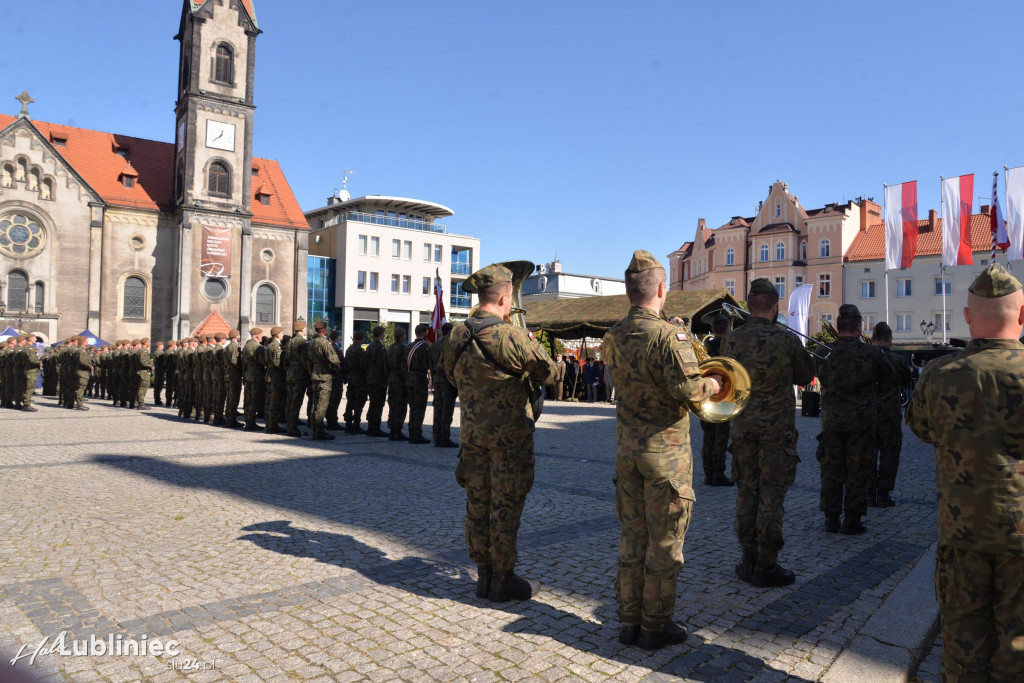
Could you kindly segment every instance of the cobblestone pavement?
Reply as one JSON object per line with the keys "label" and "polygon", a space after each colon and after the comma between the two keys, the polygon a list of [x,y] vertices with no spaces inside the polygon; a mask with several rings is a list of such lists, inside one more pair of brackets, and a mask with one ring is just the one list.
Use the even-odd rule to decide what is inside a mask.
{"label": "cobblestone pavement", "polygon": [[911,680],[920,683],[939,683],[941,678],[941,658],[942,650],[941,635],[936,635],[935,639],[923,656],[922,660],[918,665],[917,670]]}
{"label": "cobblestone pavement", "polygon": [[[705,487],[698,457],[694,479],[697,501],[685,546],[686,564],[679,582],[677,613],[692,629],[686,644],[651,653],[618,644],[613,583],[618,532],[613,509],[614,407],[606,404],[549,404],[538,429],[536,481],[522,521],[519,571],[544,586],[532,602],[497,605],[474,598],[474,572],[463,543],[464,494],[454,482],[454,450],[339,434],[335,442],[315,442],[180,422],[167,407],[136,413],[93,401],[91,412],[62,411],[45,397],[37,414],[0,411],[0,631],[0,651],[8,661],[24,646],[31,653],[44,638],[143,638],[181,641],[180,656],[39,656],[30,670],[45,680],[510,681],[817,680],[934,539],[935,498],[933,452],[906,431],[895,509],[870,509],[864,536],[826,535],[818,505],[818,467],[814,455],[819,420],[797,417],[802,464],[786,503],[784,564],[797,572],[797,583],[787,588],[758,589],[737,580],[732,569],[740,554],[732,529],[736,489]],[[699,454],[701,429],[693,422],[694,451]],[[193,660],[207,670],[181,669]]]}

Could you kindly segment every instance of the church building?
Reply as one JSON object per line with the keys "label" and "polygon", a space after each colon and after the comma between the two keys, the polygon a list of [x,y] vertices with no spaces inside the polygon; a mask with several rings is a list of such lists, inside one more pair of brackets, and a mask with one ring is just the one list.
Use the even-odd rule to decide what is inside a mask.
{"label": "church building", "polygon": [[32,120],[28,92],[17,98],[23,105],[18,116],[0,114],[0,328],[11,325],[37,334],[49,344],[86,330],[105,340],[148,337],[161,340],[186,337],[207,321],[239,328],[285,326],[306,313],[306,277],[309,226],[277,162],[253,157],[255,44],[260,33],[252,0],[184,0],[179,32],[180,59],[173,144]]}

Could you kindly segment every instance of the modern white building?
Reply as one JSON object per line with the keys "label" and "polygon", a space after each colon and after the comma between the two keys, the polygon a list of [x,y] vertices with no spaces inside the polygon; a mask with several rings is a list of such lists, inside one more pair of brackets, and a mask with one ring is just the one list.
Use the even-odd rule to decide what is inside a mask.
{"label": "modern white building", "polygon": [[563,272],[561,262],[556,260],[550,263],[537,265],[533,274],[525,279],[522,289],[523,301],[537,301],[595,296],[625,294],[625,280],[598,276],[576,274]]}
{"label": "modern white building", "polygon": [[444,225],[435,221],[454,215],[448,207],[433,202],[399,197],[372,195],[352,199],[343,191],[329,198],[326,206],[305,212],[310,228],[309,253],[316,265],[309,281],[329,282],[333,271],[333,300],[310,308],[311,318],[321,309],[348,341],[355,330],[369,331],[374,325],[392,322],[411,334],[417,323],[429,323],[435,303],[434,284],[435,275],[440,275],[448,318],[457,320],[465,317],[476,301],[462,289],[462,283],[480,264],[480,241],[476,237],[451,234]]}

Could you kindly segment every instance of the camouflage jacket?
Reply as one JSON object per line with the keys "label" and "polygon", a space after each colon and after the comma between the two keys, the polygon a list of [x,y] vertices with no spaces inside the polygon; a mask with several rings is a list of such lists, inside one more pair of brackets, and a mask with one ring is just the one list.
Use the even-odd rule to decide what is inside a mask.
{"label": "camouflage jacket", "polygon": [[632,305],[624,319],[611,328],[603,337],[602,352],[610,371],[618,397],[616,438],[617,454],[623,456],[644,453],[682,456],[685,461],[685,478],[676,482],[681,496],[693,500],[691,474],[688,402],[702,400],[710,396],[708,381],[701,377],[694,352],[683,330],[667,321],[652,309]]}
{"label": "camouflage jacket", "polygon": [[[730,430],[755,430],[763,434],[767,432],[788,436],[795,428],[795,399],[793,386],[809,384],[813,378],[813,360],[796,335],[766,318],[751,316],[746,323],[727,334],[720,343],[719,355],[735,359],[747,370],[751,380],[751,393],[746,409],[730,421]],[[715,355],[712,342],[707,345],[711,355]]]}
{"label": "camouflage jacket", "polygon": [[276,339],[272,339],[268,344],[266,348],[267,366],[267,377],[279,377],[283,379],[286,375],[287,369],[287,364],[282,364],[282,359],[283,355],[280,341]]}
{"label": "camouflage jacket", "polygon": [[907,410],[906,423],[922,440],[935,445],[938,498],[938,536],[941,543],[986,554],[1024,556],[1024,388],[1024,346],[1018,340],[975,339],[961,352],[930,361],[919,379]]}
{"label": "camouflage jacket", "polygon": [[288,365],[286,378],[288,382],[308,382],[310,377],[306,362],[309,347],[309,343],[305,337],[300,335],[296,335],[290,341],[288,345]]}
{"label": "camouflage jacket", "polygon": [[387,351],[381,340],[375,340],[367,347],[367,385],[386,385],[388,380],[387,365],[386,361]]}
{"label": "camouflage jacket", "polygon": [[408,345],[403,342],[401,343],[396,342],[387,349],[386,357],[387,379],[388,384],[405,385],[407,370],[407,361],[406,357],[408,350]]}
{"label": "camouflage jacket", "polygon": [[828,358],[817,362],[817,374],[821,383],[822,429],[843,431],[867,431],[873,434],[877,424],[878,384],[892,382],[893,370],[878,347],[863,342],[859,337],[840,337],[833,345],[833,349]]}
{"label": "camouflage jacket", "polygon": [[340,360],[333,345],[325,336],[317,335],[309,344],[307,352],[310,379],[317,381],[331,380],[340,367]]}
{"label": "camouflage jacket", "polygon": [[365,389],[367,380],[367,355],[361,344],[352,343],[345,352],[344,358],[348,373],[348,382],[351,387]]}
{"label": "camouflage jacket", "polygon": [[436,389],[439,384],[450,385],[446,374],[443,367],[443,355],[449,339],[450,337],[443,337],[438,341],[431,345],[429,351],[431,372],[431,379]]}
{"label": "camouflage jacket", "polygon": [[879,420],[899,420],[902,416],[901,390],[909,386],[911,379],[911,369],[908,361],[903,355],[883,348],[882,352],[893,371],[893,375],[890,380],[879,384],[878,393],[877,411]]}
{"label": "camouflage jacket", "polygon": [[407,387],[414,388],[426,392],[429,383],[428,376],[431,366],[430,354],[431,346],[426,340],[415,340],[407,349],[407,369],[405,382]]}
{"label": "camouflage jacket", "polygon": [[240,366],[243,372],[244,378],[247,382],[257,382],[264,378],[264,367],[257,358],[258,353],[262,350],[261,344],[254,339],[249,339],[245,344],[241,352]]}
{"label": "camouflage jacket", "polygon": [[135,363],[136,372],[141,376],[148,376],[154,365],[154,362],[150,356],[149,352],[146,348],[142,348],[136,352]]}
{"label": "camouflage jacket", "polygon": [[227,344],[221,357],[223,363],[225,368],[225,377],[233,379],[241,376],[241,370],[239,366],[239,344],[233,340]]}
{"label": "camouflage jacket", "polygon": [[[472,342],[470,331],[463,322],[450,332],[444,351],[442,364],[448,379],[458,388],[461,404],[461,441],[480,448],[503,451],[533,460],[533,442],[534,422],[528,409],[528,393],[522,380],[498,369],[487,361],[477,344]],[[536,384],[549,384],[553,381],[555,365],[541,345],[525,330],[507,323],[500,323],[481,330],[479,334],[482,343],[494,359],[508,369],[528,375]],[[482,319],[494,317],[491,313],[478,310],[473,317]]]}

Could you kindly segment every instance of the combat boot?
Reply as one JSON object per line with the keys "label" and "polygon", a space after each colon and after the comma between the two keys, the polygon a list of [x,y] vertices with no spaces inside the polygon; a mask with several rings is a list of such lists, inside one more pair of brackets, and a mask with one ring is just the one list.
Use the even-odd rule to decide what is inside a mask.
{"label": "combat boot", "polygon": [[217,417],[213,419],[212,425],[215,426],[225,426],[227,423],[224,417]]}
{"label": "combat boot", "polygon": [[327,422],[326,429],[330,431],[339,431],[343,429],[339,422]]}
{"label": "combat boot", "polygon": [[647,650],[656,650],[668,645],[680,644],[684,642],[688,635],[686,627],[673,621],[669,621],[667,625],[659,631],[649,631],[641,627],[637,641],[637,645],[641,648]]}
{"label": "combat boot", "polygon": [[825,531],[828,533],[838,533],[840,530],[840,517],[837,515],[827,515],[825,521]]}
{"label": "combat boot", "polygon": [[756,553],[744,552],[740,563],[735,566],[735,571],[738,577],[745,582],[751,583],[757,562]]}
{"label": "combat boot", "polygon": [[146,411],[150,410],[150,408],[144,404],[138,404],[136,408],[134,409],[141,411]]}
{"label": "combat boot", "polygon": [[488,598],[493,571],[492,565],[478,565],[478,577],[476,587],[476,597],[483,599]]}
{"label": "combat boot", "polygon": [[276,434],[285,433],[285,431],[279,428],[276,423],[272,423],[267,425],[264,429],[264,433],[269,434]]}
{"label": "combat boot", "polygon": [[353,422],[351,425],[351,431],[347,432],[356,435],[362,435],[367,433],[366,430],[362,429],[359,423]]}
{"label": "combat boot", "polygon": [[510,600],[529,600],[540,587],[538,582],[531,582],[518,576],[512,570],[504,572],[494,571],[491,579],[488,599],[494,602],[506,602]]}
{"label": "combat boot", "polygon": [[758,561],[752,577],[752,585],[762,588],[787,586],[795,582],[795,573],[782,567],[776,562],[769,563]]}
{"label": "combat boot", "polygon": [[322,427],[318,429],[314,429],[312,440],[335,440],[335,434],[328,434]]}
{"label": "combat boot", "polygon": [[305,432],[296,428],[294,429],[288,429],[285,433],[286,436],[293,437],[305,437]]}
{"label": "combat boot", "polygon": [[21,411],[26,412],[36,412],[39,410],[33,406],[29,405],[27,405],[23,407],[22,406]]}
{"label": "combat boot", "polygon": [[884,492],[880,491],[876,493],[876,507],[882,508],[886,508],[895,506],[895,501],[891,497],[888,491]]}
{"label": "combat boot", "polygon": [[430,441],[420,436],[421,437],[410,438],[409,441],[412,444],[417,445],[421,445],[430,444]]}
{"label": "combat boot", "polygon": [[866,527],[861,521],[860,516],[856,517],[848,517],[844,519],[840,532],[846,535],[854,535],[866,533]]}
{"label": "combat boot", "polygon": [[391,431],[389,435],[389,439],[395,441],[407,441],[409,437],[400,430],[396,431]]}
{"label": "combat boot", "polygon": [[734,482],[723,474],[716,474],[705,482],[712,486],[719,487],[729,487],[734,486]]}
{"label": "combat boot", "polygon": [[235,429],[244,427],[236,418],[231,420],[225,420],[224,425],[229,428]]}
{"label": "combat boot", "polygon": [[366,435],[370,437],[390,437],[389,433],[382,430],[378,427],[374,428],[370,428],[367,432]]}
{"label": "combat boot", "polygon": [[633,624],[629,625],[623,624],[620,628],[618,639],[623,645],[634,645],[637,643],[640,631],[640,626],[637,624]]}

